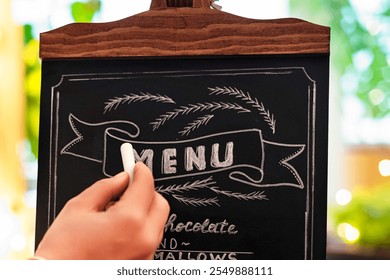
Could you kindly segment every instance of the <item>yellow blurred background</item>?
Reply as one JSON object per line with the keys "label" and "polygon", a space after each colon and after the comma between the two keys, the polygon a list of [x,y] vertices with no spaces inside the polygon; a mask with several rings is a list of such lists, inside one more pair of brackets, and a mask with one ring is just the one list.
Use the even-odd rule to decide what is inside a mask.
{"label": "yellow blurred background", "polygon": [[[271,2],[252,0],[219,0],[218,4],[222,6],[224,11],[243,16],[262,19],[284,17],[297,17],[319,24],[331,26],[332,30],[330,99],[329,164],[328,259],[383,259],[390,258],[390,38],[390,0],[275,0]],[[151,0],[108,1],[102,0],[0,0],[0,259],[24,259],[32,256],[34,246],[36,186],[39,122],[40,67],[39,53],[39,33],[76,21],[92,22],[117,20],[148,9]]]}

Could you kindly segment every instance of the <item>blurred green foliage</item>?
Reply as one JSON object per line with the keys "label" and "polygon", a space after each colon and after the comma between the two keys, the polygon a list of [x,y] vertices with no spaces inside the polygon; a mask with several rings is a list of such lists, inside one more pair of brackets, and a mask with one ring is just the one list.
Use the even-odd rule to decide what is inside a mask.
{"label": "blurred green foliage", "polygon": [[[23,58],[25,66],[25,76],[24,87],[26,99],[26,112],[25,116],[26,120],[26,136],[30,143],[32,152],[37,158],[38,154],[39,119],[40,106],[41,67],[41,62],[39,58],[39,43],[38,38],[34,38],[32,30],[32,25],[24,25],[24,41]],[[70,7],[70,11],[75,22],[91,22],[95,14],[100,11],[101,5],[100,0],[91,0],[83,2],[75,1]]]}
{"label": "blurred green foliage", "polygon": [[352,95],[357,97],[364,105],[366,112],[366,116],[380,118],[390,114],[390,69],[389,65],[390,57],[390,1],[382,1],[382,7],[375,12],[371,17],[359,18],[359,13],[349,0],[315,0],[303,2],[299,0],[290,0],[291,12],[294,17],[299,17],[318,24],[326,25],[331,27],[331,62],[333,66],[332,71],[336,71],[335,76],[339,77],[340,85],[340,89],[343,95]]}
{"label": "blurred green foliage", "polygon": [[334,220],[334,226],[336,229],[341,225],[346,223],[356,228],[359,232],[359,237],[352,243],[365,247],[390,248],[390,188],[388,183],[384,185],[371,188],[366,187],[354,190],[351,202],[345,206],[337,206],[331,210],[332,216]]}
{"label": "blurred green foliage", "polygon": [[31,145],[32,152],[37,158],[38,152],[39,117],[41,75],[41,65],[39,57],[39,43],[37,39],[32,36],[32,25],[24,25],[24,38],[23,59],[25,67],[24,89],[26,98],[26,111],[25,115],[26,131],[26,135]]}
{"label": "blurred green foliage", "polygon": [[91,22],[95,14],[99,11],[101,7],[101,3],[100,0],[90,0],[86,2],[75,1],[71,6],[71,12],[72,16],[76,23],[77,22]]}

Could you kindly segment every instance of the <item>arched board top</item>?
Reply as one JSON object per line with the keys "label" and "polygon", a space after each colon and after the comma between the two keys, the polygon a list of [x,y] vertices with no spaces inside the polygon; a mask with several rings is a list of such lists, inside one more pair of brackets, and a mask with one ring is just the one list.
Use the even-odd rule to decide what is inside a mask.
{"label": "arched board top", "polygon": [[330,28],[314,24],[298,19],[290,18],[270,20],[258,20],[241,17],[213,9],[183,7],[185,8],[176,8],[154,9],[117,21],[105,23],[75,23],[41,34],[40,39],[40,58],[45,59],[72,58],[103,58],[126,57],[149,57],[215,55],[258,55],[289,54],[330,54]]}

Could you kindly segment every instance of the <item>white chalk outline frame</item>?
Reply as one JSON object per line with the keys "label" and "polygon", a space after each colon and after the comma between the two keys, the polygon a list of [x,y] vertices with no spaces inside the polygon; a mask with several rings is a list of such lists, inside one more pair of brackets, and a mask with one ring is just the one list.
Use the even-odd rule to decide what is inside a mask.
{"label": "white chalk outline frame", "polygon": [[[151,71],[139,72],[109,73],[71,74],[62,74],[59,82],[55,85],[51,87],[51,92],[50,141],[50,145],[48,187],[48,217],[47,229],[56,216],[57,176],[57,155],[59,155],[58,145],[60,92],[56,90],[66,79],[70,82],[75,81],[114,80],[121,80],[134,78],[149,75],[158,74],[169,77],[215,76],[244,75],[288,75],[300,69],[311,83],[308,87],[307,92],[308,101],[307,146],[307,158],[306,173],[307,179],[305,221],[305,259],[312,259],[313,253],[314,200],[315,162],[316,110],[316,81],[311,78],[308,74],[304,66],[298,67],[253,68],[239,69],[196,70],[182,71]],[[55,155],[53,160],[53,150]]]}

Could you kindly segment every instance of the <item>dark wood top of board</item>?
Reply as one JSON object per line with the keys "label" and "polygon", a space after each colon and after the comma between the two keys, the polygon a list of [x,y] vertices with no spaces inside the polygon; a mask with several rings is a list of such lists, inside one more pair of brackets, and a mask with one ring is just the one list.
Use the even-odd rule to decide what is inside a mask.
{"label": "dark wood top of board", "polygon": [[40,39],[40,58],[45,59],[84,58],[144,57],[151,56],[157,57],[176,56],[223,55],[323,54],[328,54],[330,50],[330,28],[314,24],[298,19],[290,18],[270,20],[259,20],[240,17],[204,6],[203,1],[194,1],[194,7],[169,7],[160,4],[165,1],[153,1],[150,10],[118,21],[103,23],[75,23],[41,34]]}

